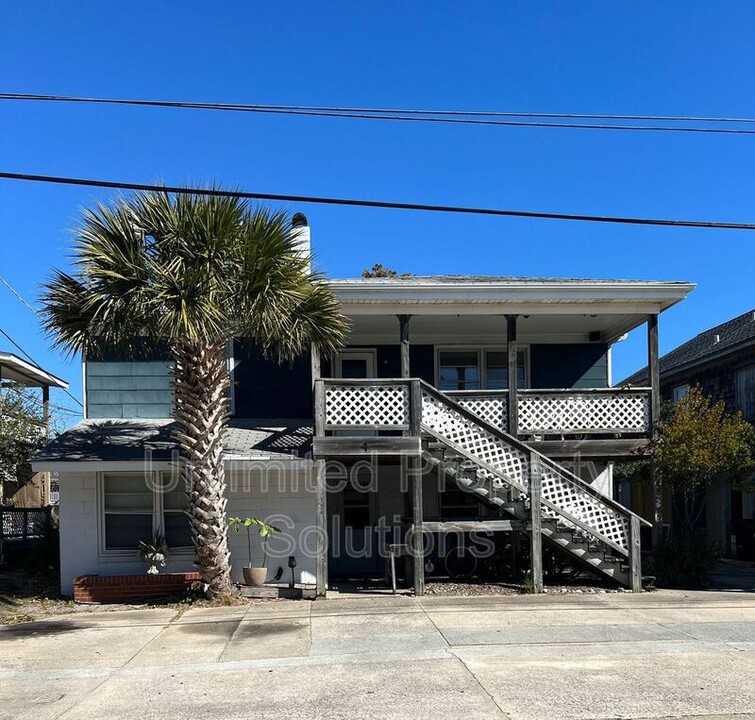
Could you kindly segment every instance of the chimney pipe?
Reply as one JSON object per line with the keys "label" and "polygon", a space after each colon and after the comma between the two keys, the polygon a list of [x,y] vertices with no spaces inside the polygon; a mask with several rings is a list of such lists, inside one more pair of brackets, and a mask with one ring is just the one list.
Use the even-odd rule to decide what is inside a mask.
{"label": "chimney pipe", "polygon": [[298,212],[292,217],[291,234],[296,248],[299,253],[308,260],[311,268],[311,237],[310,228],[306,216],[302,213]]}

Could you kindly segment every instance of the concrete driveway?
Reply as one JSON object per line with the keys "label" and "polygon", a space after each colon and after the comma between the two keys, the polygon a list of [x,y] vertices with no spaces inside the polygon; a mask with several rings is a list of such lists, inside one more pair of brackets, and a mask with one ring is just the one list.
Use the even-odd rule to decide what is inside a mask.
{"label": "concrete driveway", "polygon": [[390,597],[271,603],[229,608],[195,609],[182,614],[162,609],[76,614],[0,628],[0,718],[247,718],[537,718],[629,718],[678,716],[755,717],[755,594],[663,592],[636,596],[624,594],[415,599]]}

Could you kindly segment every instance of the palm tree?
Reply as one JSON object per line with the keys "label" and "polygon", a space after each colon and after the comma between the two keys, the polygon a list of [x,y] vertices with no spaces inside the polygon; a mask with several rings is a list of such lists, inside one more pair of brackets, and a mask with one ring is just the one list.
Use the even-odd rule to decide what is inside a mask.
{"label": "palm tree", "polygon": [[255,206],[235,197],[150,192],[117,198],[113,203],[86,210],[75,236],[74,271],[70,274],[57,270],[43,288],[43,324],[55,344],[69,353],[97,353],[109,347],[127,355],[140,345],[168,343],[173,361],[175,437],[181,451],[181,478],[187,491],[189,519],[199,572],[210,597],[222,596],[231,590],[222,441],[228,415],[227,394],[229,383],[225,344],[234,337],[250,338],[267,355],[283,363],[311,350],[324,353],[341,347],[348,328],[334,295],[298,249],[288,216]]}

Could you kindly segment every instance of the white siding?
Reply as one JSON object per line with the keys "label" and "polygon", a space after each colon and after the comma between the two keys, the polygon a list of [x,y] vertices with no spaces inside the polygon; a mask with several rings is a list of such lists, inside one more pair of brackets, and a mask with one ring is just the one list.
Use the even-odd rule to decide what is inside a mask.
{"label": "white siding", "polygon": [[[247,473],[242,477],[229,474],[228,515],[254,516],[264,519],[276,515],[275,524],[280,525],[293,544],[289,549],[283,536],[270,541],[268,562],[271,578],[280,564],[284,567],[284,580],[289,580],[288,555],[293,554],[297,558],[296,582],[314,583],[316,569],[315,536],[311,529],[316,526],[316,509],[315,496],[303,473],[289,471],[279,484],[277,472],[272,474],[266,492],[262,486],[262,471]],[[71,596],[73,578],[80,575],[141,575],[147,567],[133,554],[107,555],[100,552],[99,544],[100,510],[98,505],[97,476],[95,472],[83,473],[59,472],[60,502],[61,592]],[[245,534],[230,531],[229,536],[234,581],[242,581],[242,569],[247,562],[247,544]],[[192,554],[173,554],[165,568],[165,572],[190,571],[194,569]],[[259,539],[253,535],[253,563],[261,563],[262,554]],[[301,546],[302,539],[311,550]]]}
{"label": "white siding", "polygon": [[[267,474],[266,488],[263,483],[264,474],[262,470],[243,473],[228,473],[228,516],[255,517],[270,521],[284,532],[280,535],[273,535],[269,541],[267,565],[271,578],[280,566],[284,568],[283,581],[290,580],[291,574],[288,564],[289,554],[296,557],[295,581],[314,584],[316,576],[316,498],[313,490],[314,474],[290,470],[281,473],[274,471]],[[229,533],[233,581],[242,581],[242,568],[248,563],[246,531],[234,532]],[[260,540],[253,532],[252,539],[252,565],[261,565],[263,552]]]}

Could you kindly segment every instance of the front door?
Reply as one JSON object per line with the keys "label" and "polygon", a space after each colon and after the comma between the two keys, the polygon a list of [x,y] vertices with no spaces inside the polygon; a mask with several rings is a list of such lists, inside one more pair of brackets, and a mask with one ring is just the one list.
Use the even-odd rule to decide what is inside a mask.
{"label": "front door", "polygon": [[[379,556],[374,529],[377,513],[377,490],[365,491],[363,480],[349,468],[349,479],[341,482],[342,488],[339,492],[330,494],[328,499],[329,515],[329,527],[331,535],[329,568],[330,574],[343,576],[354,575],[375,574],[380,568]],[[368,379],[376,377],[376,354],[374,350],[349,350],[337,354],[335,360],[335,374],[338,379]],[[376,431],[368,430],[358,431],[350,430],[333,433],[343,435],[374,435]]]}
{"label": "front door", "polygon": [[363,379],[374,378],[376,374],[375,372],[376,360],[374,351],[344,351],[336,355],[335,369],[337,378],[350,379]]}

